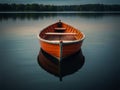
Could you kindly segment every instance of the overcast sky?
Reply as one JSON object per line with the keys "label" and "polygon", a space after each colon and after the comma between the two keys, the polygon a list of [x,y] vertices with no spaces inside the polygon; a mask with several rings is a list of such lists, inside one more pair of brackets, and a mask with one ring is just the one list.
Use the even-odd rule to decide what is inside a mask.
{"label": "overcast sky", "polygon": [[0,0],[0,3],[35,3],[44,4],[48,4],[61,5],[69,5],[74,4],[72,5],[77,4],[93,4],[97,3],[104,4],[120,4],[120,0]]}

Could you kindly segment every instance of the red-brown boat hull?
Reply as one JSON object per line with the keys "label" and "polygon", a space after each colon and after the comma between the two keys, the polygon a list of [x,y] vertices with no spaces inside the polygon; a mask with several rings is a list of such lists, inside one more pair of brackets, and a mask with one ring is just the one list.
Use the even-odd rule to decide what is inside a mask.
{"label": "red-brown boat hull", "polygon": [[[41,47],[43,50],[54,57],[56,57],[58,59],[67,57],[75,53],[80,50],[82,43],[82,42],[68,44],[64,44],[63,42],[62,47],[62,52],[60,52],[60,44],[51,44],[46,42],[40,41]],[[60,53],[61,53],[61,54],[60,55]]]}

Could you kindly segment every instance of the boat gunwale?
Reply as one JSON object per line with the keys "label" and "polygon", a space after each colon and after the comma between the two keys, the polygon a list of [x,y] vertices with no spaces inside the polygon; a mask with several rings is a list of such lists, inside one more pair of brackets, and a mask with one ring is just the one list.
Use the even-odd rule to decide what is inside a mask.
{"label": "boat gunwale", "polygon": [[[81,32],[83,36],[81,39],[73,40],[62,40],[62,43],[69,44],[80,42],[82,42],[85,38],[85,34],[82,32]],[[47,40],[40,37],[38,33],[37,35],[38,39],[45,42],[52,44],[59,44],[61,40]]]}
{"label": "boat gunwale", "polygon": [[[41,37],[40,36],[41,32],[47,28],[47,27],[43,29],[37,34],[38,39],[44,42],[46,42],[52,44],[60,44],[61,40],[47,40]],[[73,40],[62,40],[62,43],[65,44],[71,44],[81,42],[85,39],[85,34],[83,32],[79,31],[83,36],[81,39]],[[66,24],[69,26],[74,28],[75,30],[76,28],[73,27],[73,26]],[[54,23],[48,26],[48,27],[55,24],[57,23]],[[61,22],[65,24],[67,23]],[[77,30],[78,30],[79,29],[77,29]]]}

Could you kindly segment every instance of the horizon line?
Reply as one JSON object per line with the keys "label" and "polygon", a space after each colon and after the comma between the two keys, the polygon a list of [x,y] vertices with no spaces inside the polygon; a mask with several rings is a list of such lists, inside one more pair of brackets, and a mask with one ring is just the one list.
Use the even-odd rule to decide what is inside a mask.
{"label": "horizon line", "polygon": [[0,3],[1,4],[10,4],[8,5],[15,4],[24,4],[22,5],[32,4],[43,5],[47,5],[60,6],[66,6],[79,5],[120,5],[120,2],[119,4],[115,4],[103,3],[95,3],[91,4],[93,3],[80,4],[66,4],[62,5],[54,4],[48,4],[36,3]]}

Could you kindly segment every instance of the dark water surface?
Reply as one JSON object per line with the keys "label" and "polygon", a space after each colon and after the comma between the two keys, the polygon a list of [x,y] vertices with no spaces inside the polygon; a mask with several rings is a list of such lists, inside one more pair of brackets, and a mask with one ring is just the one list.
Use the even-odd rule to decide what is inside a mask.
{"label": "dark water surface", "polygon": [[[49,89],[52,90],[120,90],[120,14],[108,13],[51,13],[31,13],[27,14],[27,13],[23,14],[19,13],[0,13],[0,90],[45,90]],[[86,34],[86,38],[84,41],[81,49],[79,53],[67,59],[67,62],[64,62],[62,66],[55,62],[53,64],[53,58],[47,56],[41,51],[37,37],[37,33],[47,26],[59,20],[60,18],[64,22],[69,24],[79,29]],[[61,75],[62,81],[59,80]]]}

